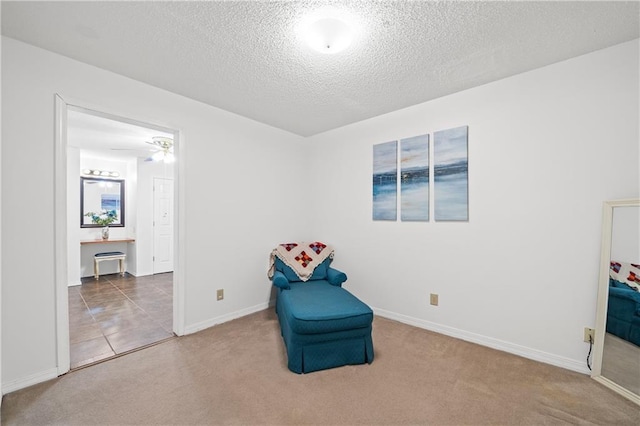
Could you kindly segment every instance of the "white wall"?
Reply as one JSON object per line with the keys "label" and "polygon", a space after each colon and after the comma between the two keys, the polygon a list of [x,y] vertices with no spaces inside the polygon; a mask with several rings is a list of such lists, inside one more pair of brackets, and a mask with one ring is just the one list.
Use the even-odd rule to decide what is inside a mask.
{"label": "white wall", "polygon": [[[589,345],[583,342],[583,326],[594,326],[598,280],[602,201],[639,196],[638,47],[637,40],[331,131],[309,139],[314,171],[322,176],[314,189],[316,220],[318,237],[333,243],[336,249],[335,265],[345,270],[349,277],[346,287],[377,309],[378,314],[583,372]],[[371,210],[372,145],[380,143],[464,125],[469,125],[469,174],[470,218],[469,223],[447,223],[373,222]],[[439,293],[440,306],[429,306],[429,293]]]}
{"label": "white wall", "polygon": [[[56,350],[54,276],[54,190],[54,93],[60,93],[63,98],[84,101],[83,106],[180,131],[181,155],[180,174],[183,190],[186,230],[181,236],[185,248],[185,324],[188,332],[267,306],[272,287],[266,277],[269,252],[279,241],[307,237],[300,232],[305,226],[297,220],[307,203],[301,186],[289,174],[303,171],[305,148],[300,137],[70,59],[3,37],[2,42],[2,266],[2,390],[6,392],[56,376]],[[225,288],[225,300],[216,303],[216,288]]]}

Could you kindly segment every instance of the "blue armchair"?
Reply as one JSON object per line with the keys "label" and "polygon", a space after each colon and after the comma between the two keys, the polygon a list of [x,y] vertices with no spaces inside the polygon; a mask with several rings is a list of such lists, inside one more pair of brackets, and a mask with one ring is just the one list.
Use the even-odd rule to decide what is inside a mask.
{"label": "blue armchair", "polygon": [[640,346],[640,293],[625,284],[610,278],[606,331],[634,344]]}
{"label": "blue armchair", "polygon": [[293,270],[276,257],[272,282],[276,289],[276,309],[287,354],[289,370],[298,373],[304,373],[347,365],[371,363],[374,357],[371,333],[372,329],[373,312],[369,307],[341,286],[348,279],[344,273],[329,266],[332,260],[328,258],[315,268],[313,273],[308,281],[302,282]]}

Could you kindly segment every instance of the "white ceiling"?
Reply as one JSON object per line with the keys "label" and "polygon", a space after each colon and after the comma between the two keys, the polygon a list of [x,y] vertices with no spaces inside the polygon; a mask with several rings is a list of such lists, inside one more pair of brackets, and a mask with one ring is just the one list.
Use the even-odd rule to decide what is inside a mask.
{"label": "white ceiling", "polygon": [[173,139],[173,135],[159,130],[101,116],[86,112],[74,110],[69,110],[67,114],[67,142],[69,146],[80,148],[85,156],[112,157],[123,159],[132,158],[147,158],[160,149],[149,144],[156,135]]}
{"label": "white ceiling", "polygon": [[[14,2],[2,1],[2,34],[303,136],[308,136],[543,66],[639,37],[639,2],[588,1],[494,2],[407,1],[330,1],[104,2]],[[296,31],[297,25],[306,17],[329,5],[353,22],[358,31],[355,41],[349,49],[334,55],[324,55],[308,49]]]}

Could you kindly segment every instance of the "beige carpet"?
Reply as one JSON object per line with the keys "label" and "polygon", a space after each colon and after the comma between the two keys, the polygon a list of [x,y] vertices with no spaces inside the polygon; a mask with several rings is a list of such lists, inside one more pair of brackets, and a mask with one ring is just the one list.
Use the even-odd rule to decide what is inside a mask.
{"label": "beige carpet", "polygon": [[371,365],[351,366],[300,375],[288,371],[276,316],[270,309],[191,335],[179,338],[91,367],[73,372],[63,377],[6,395],[2,407],[2,425],[73,424],[242,424],[246,425],[325,424],[329,425],[348,424],[518,425],[571,424],[640,425],[640,408],[584,375],[529,360],[381,318],[374,320],[375,361]]}

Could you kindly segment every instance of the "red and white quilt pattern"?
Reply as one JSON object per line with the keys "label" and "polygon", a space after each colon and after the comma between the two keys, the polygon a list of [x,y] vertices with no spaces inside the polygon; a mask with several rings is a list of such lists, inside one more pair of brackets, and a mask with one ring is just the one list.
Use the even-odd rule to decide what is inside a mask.
{"label": "red and white quilt pattern", "polygon": [[640,291],[640,264],[612,261],[610,263],[610,277],[618,281],[628,285],[638,291]]}
{"label": "red and white quilt pattern", "polygon": [[274,271],[275,257],[277,257],[292,269],[300,279],[302,281],[306,281],[312,276],[314,269],[329,257],[333,257],[333,248],[321,242],[310,242],[284,243],[277,246],[272,252],[270,258],[270,266],[268,274],[270,279],[273,275]]}

